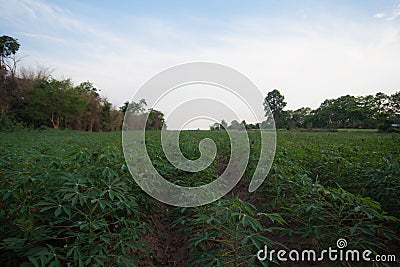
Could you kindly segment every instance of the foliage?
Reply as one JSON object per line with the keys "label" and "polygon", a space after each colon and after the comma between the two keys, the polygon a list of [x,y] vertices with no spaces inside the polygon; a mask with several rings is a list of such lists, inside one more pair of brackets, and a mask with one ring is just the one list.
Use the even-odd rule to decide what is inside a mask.
{"label": "foliage", "polygon": [[165,125],[165,123],[164,114],[160,111],[154,109],[150,109],[147,120],[146,125],[146,129],[161,130]]}
{"label": "foliage", "polygon": [[45,118],[50,121],[54,129],[59,129],[61,122],[67,123],[75,117],[83,112],[86,103],[84,101],[72,87],[71,81],[67,80],[62,81],[52,80],[50,81],[44,81],[31,93],[30,98],[31,104],[28,108],[28,113],[32,120],[40,120]]}
{"label": "foliage", "polygon": [[[17,89],[14,89],[7,85],[9,91],[4,95],[5,103],[3,110],[3,117],[13,118],[26,126],[32,126],[36,128],[43,126],[47,126],[56,129],[63,129],[68,128],[87,131],[107,131],[120,129],[122,122],[122,113],[114,109],[112,104],[98,94],[98,90],[89,82],[84,82],[75,87],[70,80],[43,79],[39,80],[19,79],[15,80]],[[27,86],[22,91],[23,86]]]}
{"label": "foliage", "polygon": [[[169,231],[184,236],[189,249],[186,259],[188,265],[250,266],[270,263],[257,261],[255,254],[264,244],[272,248],[305,248],[325,249],[334,244],[338,237],[347,239],[349,247],[368,248],[375,253],[392,252],[398,241],[400,203],[397,198],[400,189],[399,170],[399,138],[397,134],[342,132],[333,133],[279,132],[276,156],[271,171],[263,185],[252,194],[248,193],[247,187],[258,162],[260,143],[258,131],[249,131],[251,154],[245,174],[237,188],[223,198],[211,204],[195,208],[171,208],[155,201],[138,187],[127,171],[122,153],[120,132],[100,133],[88,133],[73,131],[17,131],[13,133],[0,133],[0,142],[3,152],[0,157],[0,203],[1,207],[0,252],[5,266],[18,265],[29,262],[36,266],[61,265],[116,265],[141,264],[168,265],[155,252],[148,235],[159,236],[157,246],[167,249],[165,233],[157,225],[164,223],[171,227]],[[148,131],[146,135],[146,147],[155,168],[169,181],[184,186],[199,186],[216,179],[228,162],[231,151],[229,137],[226,131],[183,131],[180,136],[180,146],[185,157],[196,160],[200,155],[197,142],[205,138],[212,138],[217,146],[218,155],[210,166],[201,172],[195,173],[179,170],[167,161],[160,145],[160,131]],[[154,224],[151,220],[156,212],[162,220]]]}
{"label": "foliage", "polygon": [[120,111],[124,113],[132,113],[136,114],[143,113],[145,110],[145,106],[147,106],[146,100],[145,99],[141,99],[137,102],[133,102],[135,101],[130,102],[128,101],[124,103],[124,105],[120,107]]}
{"label": "foliage", "polygon": [[19,128],[18,127],[16,123],[10,118],[5,116],[1,116],[0,114],[0,132],[10,132],[15,130]]}
{"label": "foliage", "polygon": [[[303,178],[291,186],[291,190],[299,193],[288,200],[287,205],[288,216],[292,218],[297,218],[297,222],[296,233],[305,238],[315,238],[317,241],[321,250],[325,244],[333,244],[340,238],[344,238],[352,241],[351,248],[356,249],[379,249],[384,250],[385,246],[382,240],[387,239],[391,240],[395,237],[394,232],[382,224],[385,222],[398,222],[399,220],[382,212],[379,202],[375,201],[370,198],[350,193],[341,188],[326,188],[320,184],[311,182],[311,179]],[[293,234],[292,228],[287,233]]]}
{"label": "foliage", "polygon": [[262,219],[282,224],[286,223],[279,214],[269,214],[257,212],[256,207],[236,197],[230,197],[216,202],[205,208],[198,208],[193,211],[187,211],[187,209],[180,209],[183,216],[178,218],[174,223],[177,224],[184,224],[187,222],[185,229],[186,234],[189,233],[188,238],[189,243],[194,249],[190,261],[191,266],[197,264],[201,264],[205,266],[240,266],[244,265],[251,266],[255,264],[256,259],[256,252],[261,249],[266,245],[275,247],[281,245],[265,236],[273,231],[272,227],[264,227]]}
{"label": "foliage", "polygon": [[[17,259],[21,262],[29,261],[36,266],[62,266],[70,263],[81,266],[92,264],[99,266],[133,265],[135,261],[134,253],[146,244],[139,239],[150,229],[143,219],[143,211],[139,210],[140,200],[137,196],[140,190],[129,176],[120,150],[112,146],[104,146],[103,148],[90,150],[79,145],[69,148],[69,153],[58,155],[44,154],[45,148],[38,147],[39,154],[32,153],[32,157],[21,164],[14,151],[10,150],[2,162],[2,168],[7,167],[1,175],[2,231],[2,240],[1,244],[2,254],[10,264]],[[52,153],[56,153],[56,149],[51,149]],[[22,152],[24,147],[18,147]]]}
{"label": "foliage", "polygon": [[400,122],[399,96],[400,92],[395,93],[390,96],[380,92],[375,95],[369,95],[356,97],[349,95],[342,96],[336,99],[327,99],[315,110],[305,107],[293,111],[289,110],[283,110],[286,105],[284,101],[284,96],[276,89],[268,93],[264,101],[264,108],[268,104],[275,120],[276,128],[280,129],[285,128],[289,129],[300,128],[368,128],[379,129],[383,131],[387,131],[391,128],[391,124]]}
{"label": "foliage", "polygon": [[396,122],[399,118],[395,110],[397,105],[395,100],[396,94],[389,96],[383,93],[378,93],[374,96],[370,95],[358,97],[348,95],[333,99],[325,100],[318,109],[312,112],[307,121],[315,127],[326,128],[377,128],[381,125],[390,124]]}
{"label": "foliage", "polygon": [[4,35],[0,37],[0,69],[13,72],[15,69],[13,65],[15,62],[14,60],[11,64],[8,60],[11,58],[10,57],[16,54],[20,47],[18,40],[14,38],[9,36]]}
{"label": "foliage", "polygon": [[[263,103],[266,114],[265,115],[267,116],[273,115],[275,121],[276,127],[277,128],[286,128],[287,126],[285,125],[287,120],[286,118],[288,113],[283,111],[283,110],[287,104],[284,100],[284,96],[276,89],[272,90],[274,91],[269,92],[265,98]],[[268,114],[270,110],[272,114]],[[267,120],[269,120],[268,116]]]}

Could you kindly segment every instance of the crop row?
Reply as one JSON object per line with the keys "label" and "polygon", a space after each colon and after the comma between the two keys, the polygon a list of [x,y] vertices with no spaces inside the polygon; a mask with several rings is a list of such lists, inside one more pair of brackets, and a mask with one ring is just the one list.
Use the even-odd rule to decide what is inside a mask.
{"label": "crop row", "polygon": [[[234,266],[270,264],[256,260],[256,252],[265,245],[275,248],[300,248],[304,244],[309,249],[321,249],[335,245],[338,238],[349,240],[349,248],[370,249],[376,254],[390,251],[399,245],[398,240],[400,201],[397,196],[400,190],[399,139],[397,135],[371,133],[279,133],[275,160],[266,181],[255,193],[248,193],[247,188],[258,161],[260,142],[257,132],[249,133],[251,152],[245,175],[234,190],[216,202],[195,208],[173,208],[155,201],[138,187],[129,172],[122,153],[120,133],[85,133],[70,131],[20,132],[1,135],[2,154],[0,158],[1,226],[1,255],[6,267],[30,262],[34,266],[59,266],[67,264],[74,266],[114,266],[143,265],[151,259],[152,265],[165,265],[149,240],[149,235],[162,235],[150,219],[155,212],[166,220],[171,230],[180,234],[189,248],[183,259],[187,265]],[[216,179],[224,170],[229,161],[231,149],[229,138],[225,132],[189,131],[181,133],[180,146],[186,158],[195,159],[201,156],[198,147],[200,139],[211,138],[216,142],[218,152],[215,159],[209,167],[199,173],[187,172],[178,169],[168,162],[161,148],[159,132],[147,132],[146,146],[153,164],[161,175],[171,182],[185,186],[198,186]]]}

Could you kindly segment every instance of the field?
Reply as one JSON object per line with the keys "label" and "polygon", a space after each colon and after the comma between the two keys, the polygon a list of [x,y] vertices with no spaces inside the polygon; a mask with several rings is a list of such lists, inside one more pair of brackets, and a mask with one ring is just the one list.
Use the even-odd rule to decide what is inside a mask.
{"label": "field", "polygon": [[[255,254],[266,245],[271,249],[314,249],[318,251],[335,246],[339,238],[347,239],[347,249],[371,250],[373,254],[396,255],[399,260],[400,204],[400,135],[369,132],[279,132],[277,136],[277,151],[270,173],[261,187],[253,193],[246,191],[257,163],[260,147],[257,131],[249,132],[251,147],[250,160],[243,178],[231,192],[214,203],[194,208],[179,208],[160,203],[143,192],[134,181],[126,166],[121,146],[121,132],[94,133],[71,131],[44,130],[0,133],[0,215],[0,248],[2,266],[91,266],[254,266],[274,264],[268,261],[259,261]],[[195,173],[178,170],[169,163],[162,152],[158,131],[149,131],[146,136],[146,145],[154,167],[168,180],[184,186],[196,186],[210,182],[223,172],[229,161],[230,143],[227,134],[222,131],[185,131],[181,133],[181,148],[185,156],[194,160],[199,156],[198,143],[207,136],[217,143],[218,152],[214,162],[205,170]],[[308,266],[308,262],[302,263],[280,262],[275,253],[273,261],[283,266]],[[344,262],[320,261],[317,266],[340,265]],[[352,262],[348,266],[371,266],[371,264]]]}

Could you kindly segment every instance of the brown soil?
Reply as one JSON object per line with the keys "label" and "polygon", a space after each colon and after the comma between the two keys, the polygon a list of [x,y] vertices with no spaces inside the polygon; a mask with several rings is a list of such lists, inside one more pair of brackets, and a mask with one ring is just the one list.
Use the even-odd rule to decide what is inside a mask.
{"label": "brown soil", "polygon": [[147,251],[141,251],[142,257],[138,266],[150,266],[148,267],[157,266],[186,266],[187,258],[188,260],[189,250],[188,245],[178,226],[172,229],[169,213],[172,207],[160,202],[155,210],[148,218],[148,224],[155,230],[147,233],[143,238],[143,240],[148,246]]}

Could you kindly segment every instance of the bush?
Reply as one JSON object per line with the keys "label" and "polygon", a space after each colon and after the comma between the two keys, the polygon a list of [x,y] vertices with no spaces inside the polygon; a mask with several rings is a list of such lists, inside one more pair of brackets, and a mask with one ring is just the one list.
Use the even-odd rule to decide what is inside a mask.
{"label": "bush", "polygon": [[0,116],[0,132],[8,132],[12,131],[16,128],[15,124],[9,117],[5,116]]}

